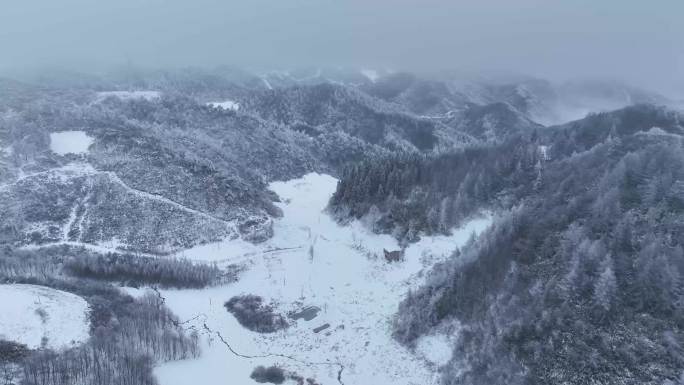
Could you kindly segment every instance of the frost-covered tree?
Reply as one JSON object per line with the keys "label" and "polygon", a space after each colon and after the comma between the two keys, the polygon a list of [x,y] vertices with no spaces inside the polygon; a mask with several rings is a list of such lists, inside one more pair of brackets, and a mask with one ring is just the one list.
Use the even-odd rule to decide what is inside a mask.
{"label": "frost-covered tree", "polygon": [[617,283],[612,266],[612,259],[609,254],[605,259],[601,266],[601,271],[595,284],[593,301],[605,311],[609,311],[613,305],[617,292]]}

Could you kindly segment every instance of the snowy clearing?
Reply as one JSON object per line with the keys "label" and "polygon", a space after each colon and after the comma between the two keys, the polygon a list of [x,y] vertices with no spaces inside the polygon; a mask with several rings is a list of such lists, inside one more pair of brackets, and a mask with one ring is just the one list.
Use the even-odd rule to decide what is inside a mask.
{"label": "snowy clearing", "polygon": [[50,150],[58,155],[75,154],[87,154],[89,147],[93,144],[94,139],[86,134],[84,131],[63,131],[50,134]]}
{"label": "snowy clearing", "polygon": [[157,99],[161,97],[161,93],[158,91],[151,91],[106,91],[97,93],[97,100],[101,101],[109,97],[115,97],[124,100],[133,100],[137,99],[152,100]]}
{"label": "snowy clearing", "polygon": [[454,345],[446,335],[438,334],[434,335],[428,335],[420,337],[417,342],[416,350],[420,354],[428,361],[438,366],[444,366],[452,359],[452,350]]}
{"label": "snowy clearing", "polygon": [[231,100],[225,100],[227,101],[219,102],[210,102],[206,104],[209,106],[215,108],[219,108],[225,110],[227,110],[238,111],[240,107],[239,103]]}
{"label": "snowy clearing", "polygon": [[[203,353],[200,359],[162,364],[155,371],[161,385],[177,385],[190,383],[254,385],[249,373],[258,365],[274,365],[325,384],[402,384],[429,385],[437,382],[438,376],[428,357],[408,351],[391,338],[391,320],[408,289],[417,287],[422,283],[424,274],[432,265],[447,258],[453,250],[465,243],[473,233],[479,233],[491,223],[490,217],[473,220],[449,236],[426,237],[406,249],[404,261],[390,264],[384,260],[382,249],[399,250],[397,242],[391,236],[373,234],[357,222],[342,228],[323,211],[336,187],[337,180],[327,175],[309,174],[300,179],[273,183],[269,187],[281,197],[284,216],[274,223],[274,237],[258,246],[237,240],[192,248],[179,254],[197,260],[215,261],[221,264],[242,263],[247,268],[237,283],[203,290],[165,290],[161,292],[168,306],[184,321],[187,328],[197,330],[202,335]],[[269,334],[261,334],[245,329],[222,305],[232,297],[241,294],[255,294],[274,304],[274,310],[282,315],[314,306],[321,309],[312,320],[288,318],[291,327]],[[319,332],[313,331],[326,324],[330,326]],[[434,360],[441,362],[445,354],[441,355]]]}
{"label": "snowy clearing", "polygon": [[375,70],[369,69],[364,69],[360,70],[361,74],[368,78],[370,81],[375,83],[380,77],[379,73]]}
{"label": "snowy clearing", "polygon": [[40,348],[44,338],[48,348],[56,349],[67,347],[84,342],[89,337],[88,304],[83,298],[73,294],[42,286],[21,284],[0,285],[0,298],[2,298],[2,311],[0,311],[0,338],[24,344],[31,348]]}

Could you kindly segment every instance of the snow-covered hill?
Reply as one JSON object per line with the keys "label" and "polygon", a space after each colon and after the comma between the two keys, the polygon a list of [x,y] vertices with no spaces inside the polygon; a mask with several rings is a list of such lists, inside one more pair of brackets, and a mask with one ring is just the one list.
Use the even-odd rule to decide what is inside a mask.
{"label": "snow-covered hill", "polygon": [[[423,271],[448,256],[474,233],[478,233],[490,224],[489,216],[473,220],[449,236],[427,237],[405,249],[405,261],[390,264],[385,261],[382,250],[399,250],[396,240],[387,235],[375,235],[358,222],[342,228],[323,211],[336,186],[336,180],[328,175],[309,174],[300,179],[272,183],[269,187],[281,197],[284,216],[275,222],[273,239],[258,245],[237,241],[202,246],[183,252],[184,256],[200,260],[212,260],[222,264],[241,263],[246,270],[235,284],[203,290],[166,290],[161,293],[167,304],[185,322],[186,327],[202,333],[204,342],[202,358],[195,360],[163,364],[155,371],[162,385],[187,384],[189,380],[207,385],[227,383],[251,385],[250,373],[258,365],[274,365],[324,384],[431,384],[437,381],[435,366],[445,360],[428,361],[430,354],[413,354],[391,338],[391,321],[399,303],[408,290],[421,284]],[[275,311],[284,315],[311,306],[320,309],[316,317],[308,321],[290,319],[290,328],[270,334],[262,334],[246,330],[222,305],[232,297],[240,294],[255,294],[274,304]],[[313,330],[324,325],[330,326],[317,333]]]}
{"label": "snow-covered hill", "polygon": [[7,340],[23,344],[32,349],[43,346],[56,349],[66,347],[83,342],[89,338],[88,303],[82,298],[73,294],[42,286],[21,284],[0,285],[0,296],[2,303],[0,314],[0,339]]}
{"label": "snow-covered hill", "polygon": [[[48,279],[133,285],[179,283],[193,274],[192,287],[223,284],[206,290],[166,290],[159,292],[188,330],[200,333],[205,353],[196,360],[162,364],[156,368],[161,384],[214,383],[254,384],[249,375],[255,367],[275,365],[296,376],[327,384],[432,384],[440,373],[450,379],[460,354],[452,357],[463,321],[455,316],[440,324],[429,324],[405,346],[400,345],[398,303],[417,297],[412,290],[423,286],[428,269],[449,277],[445,268],[431,269],[491,222],[488,216],[468,222],[472,215],[487,209],[509,208],[546,187],[547,168],[580,155],[595,157],[601,168],[622,149],[633,150],[666,140],[676,144],[683,134],[680,116],[659,108],[642,106],[601,114],[555,127],[542,127],[633,102],[665,103],[655,95],[619,85],[593,84],[560,85],[532,78],[470,79],[377,71],[351,72],[319,69],[253,75],[226,68],[214,71],[132,71],[64,88],[68,81],[44,88],[0,80],[0,258],[7,254],[8,262],[2,282]],[[223,306],[228,300],[245,295],[258,296],[290,327],[268,334],[251,331]],[[59,318],[21,303],[15,310],[20,324],[0,324],[0,331],[27,326],[27,331],[3,337],[39,347],[45,332],[24,319],[35,312],[43,323]],[[400,250],[395,237],[371,233],[370,228],[414,243],[406,248],[404,262],[387,263],[382,250]],[[156,361],[188,357],[174,350],[171,354],[154,352],[146,370]],[[365,218],[342,227],[324,211],[329,203],[340,219]],[[465,226],[448,236],[417,237],[423,230],[437,235],[461,223]],[[313,172],[342,176],[338,202],[328,203],[337,183],[333,177]],[[163,327],[144,324],[158,331],[176,323],[175,317],[163,316]],[[667,203],[679,205],[679,181]],[[159,339],[175,345],[176,328]],[[650,200],[665,190],[649,188],[644,194]],[[636,183],[654,173],[636,170]],[[655,158],[650,164],[662,167],[669,162]],[[198,262],[199,275],[184,257]],[[570,175],[585,166],[556,172]],[[598,151],[610,144],[610,158]],[[662,187],[672,181],[664,176]]]}

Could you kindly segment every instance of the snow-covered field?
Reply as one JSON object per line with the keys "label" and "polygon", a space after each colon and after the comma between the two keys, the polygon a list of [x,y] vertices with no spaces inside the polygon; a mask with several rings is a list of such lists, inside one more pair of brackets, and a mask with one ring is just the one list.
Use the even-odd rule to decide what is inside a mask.
{"label": "snow-covered field", "polygon": [[[479,233],[490,224],[491,218],[485,217],[471,221],[450,236],[427,237],[405,249],[405,261],[389,264],[384,260],[382,249],[395,250],[400,248],[391,236],[372,234],[357,222],[343,228],[322,212],[336,187],[336,180],[328,175],[310,174],[296,180],[272,183],[270,187],[281,197],[284,216],[275,222],[273,239],[256,246],[239,240],[201,246],[182,253],[185,257],[216,262],[222,265],[241,263],[247,267],[237,283],[203,290],[163,290],[161,295],[189,329],[196,329],[203,337],[203,353],[199,359],[161,364],[155,371],[161,385],[202,384],[256,384],[249,376],[256,365],[275,365],[325,384],[343,383],[348,385],[395,384],[429,385],[437,381],[436,367],[448,360],[444,340],[437,337],[420,345],[426,351],[410,352],[391,338],[391,320],[408,289],[418,287],[429,267],[446,258],[474,233]],[[281,314],[313,305],[322,310],[310,321],[299,319],[288,328],[271,334],[259,334],[245,329],[222,305],[232,297],[241,294],[256,294],[273,303]],[[312,330],[325,324],[331,325],[317,334]],[[430,346],[441,350],[432,355]]]}
{"label": "snow-covered field", "polygon": [[143,99],[148,100],[152,100],[157,99],[161,97],[161,93],[158,91],[144,90],[142,91],[106,91],[97,93],[97,100],[101,101],[109,97],[115,97],[124,100]]}
{"label": "snow-covered field", "polygon": [[0,338],[24,344],[31,348],[40,348],[44,340],[47,347],[56,349],[82,343],[89,338],[88,303],[82,298],[73,294],[41,286],[21,284],[0,285],[0,296],[2,303],[0,310]]}
{"label": "snow-covered field", "polygon": [[59,155],[65,155],[70,153],[75,154],[84,154],[88,152],[89,147],[93,144],[94,140],[83,131],[63,131],[50,134],[50,150]]}
{"label": "snow-covered field", "polygon": [[210,107],[223,109],[226,110],[231,110],[235,111],[239,110],[240,106],[241,105],[237,102],[230,100],[225,100],[227,101],[219,102],[210,102],[206,104],[210,106]]}

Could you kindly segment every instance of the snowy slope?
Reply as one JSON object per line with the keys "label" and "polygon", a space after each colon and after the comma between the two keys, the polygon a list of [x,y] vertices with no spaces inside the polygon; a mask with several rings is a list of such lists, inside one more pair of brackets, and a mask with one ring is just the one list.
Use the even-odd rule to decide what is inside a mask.
{"label": "snowy slope", "polygon": [[87,315],[89,308],[87,302],[82,298],[73,294],[41,286],[20,284],[0,285],[0,296],[2,303],[0,314],[0,338],[24,344],[31,348],[40,348],[44,337],[49,348],[61,348],[84,342],[89,337],[89,325]]}
{"label": "snowy slope", "polygon": [[[61,238],[52,237],[41,243],[31,243],[20,245],[22,249],[33,250],[62,245],[81,247],[100,253],[117,252],[135,247],[126,237],[127,228],[122,227],[107,236],[98,239],[89,238],[86,231],[93,221],[97,220],[97,214],[90,216],[90,212],[102,213],[99,206],[108,202],[92,202],[93,190],[97,188],[115,192],[114,198],[119,198],[122,205],[128,202],[143,202],[147,205],[156,204],[159,210],[150,212],[145,219],[151,222],[158,216],[163,216],[165,221],[175,220],[182,221],[183,216],[196,222],[195,228],[199,228],[208,223],[212,228],[219,230],[219,234],[238,234],[236,221],[228,221],[199,210],[189,207],[160,195],[136,189],[127,184],[115,172],[96,170],[89,162],[72,162],[62,166],[32,173],[21,173],[14,182],[0,186],[0,193],[28,185],[35,191],[41,191],[38,186],[47,185],[55,195],[61,189],[66,189],[73,183],[77,183],[81,180],[87,178],[87,187],[68,196],[76,199],[72,201],[68,200],[56,201],[68,208],[69,216],[62,221],[58,222],[47,220],[43,221],[37,220],[27,224],[28,231],[49,234],[51,228],[60,227]],[[167,228],[180,234],[188,231],[171,223]],[[139,227],[132,231],[137,239],[143,232]],[[180,217],[172,218],[171,212],[180,213]],[[155,254],[138,251],[142,255],[155,256]],[[125,217],[127,213],[123,209],[119,216]],[[208,233],[203,228],[200,237]],[[28,201],[31,197],[23,196],[24,201]],[[156,233],[155,240],[160,240],[160,236]],[[24,211],[36,210],[29,207]],[[161,248],[173,246],[161,245]],[[221,235],[213,239],[221,239]],[[74,229],[79,229],[75,235]]]}
{"label": "snowy slope", "polygon": [[[188,326],[204,334],[205,344],[202,357],[196,360],[163,364],[155,370],[161,385],[201,384],[255,384],[248,376],[256,365],[276,365],[305,377],[311,377],[323,384],[407,384],[428,385],[437,381],[435,367],[420,355],[415,355],[391,339],[391,319],[408,289],[417,287],[422,282],[422,273],[435,263],[445,258],[473,234],[489,226],[490,218],[475,219],[451,236],[426,237],[406,250],[404,262],[389,265],[382,256],[382,249],[397,250],[399,245],[390,236],[373,234],[357,223],[342,228],[322,211],[336,187],[336,179],[326,175],[310,174],[300,179],[271,184],[271,189],[279,195],[284,216],[275,222],[275,236],[264,244],[254,245],[234,241],[198,247],[184,252],[184,256],[200,260],[212,260],[222,264],[245,263],[247,269],[236,284],[203,290],[166,290],[161,293],[170,307]],[[290,328],[271,334],[259,334],[243,328],[223,306],[225,301],[238,294],[255,294],[275,303],[278,311],[282,314],[308,306],[315,306],[321,309],[317,317],[309,321],[299,320]],[[325,324],[331,326],[316,334],[313,329]]]}

